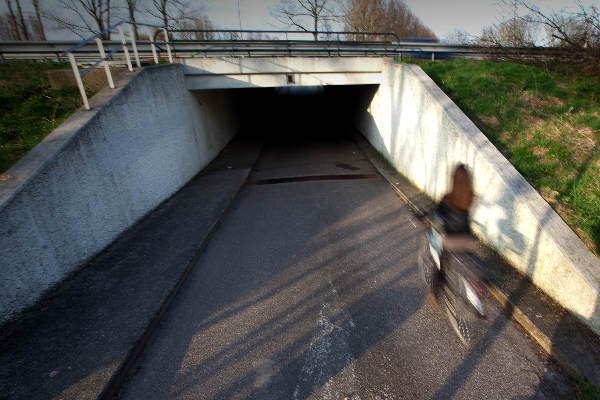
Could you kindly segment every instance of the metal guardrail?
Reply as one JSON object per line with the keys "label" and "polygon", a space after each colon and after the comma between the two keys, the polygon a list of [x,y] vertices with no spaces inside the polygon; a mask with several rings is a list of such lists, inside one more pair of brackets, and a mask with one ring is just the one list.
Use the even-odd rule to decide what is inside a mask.
{"label": "metal guardrail", "polygon": [[[435,58],[447,56],[470,57],[486,57],[490,56],[511,57],[524,57],[534,59],[547,59],[555,57],[573,58],[586,55],[581,51],[563,48],[533,47],[529,48],[489,47],[468,46],[437,43],[418,43],[407,41],[392,42],[386,41],[342,41],[270,40],[190,40],[173,39],[170,35],[168,42],[173,58],[183,58],[193,56],[262,56],[307,55],[305,54],[325,56],[333,55],[340,56],[372,56],[376,53],[386,56],[408,56],[412,55],[429,56],[434,53]],[[22,60],[45,59],[62,60],[66,51],[81,42],[72,41],[25,42],[0,42],[0,60]],[[158,59],[163,58],[161,54],[168,52],[165,41],[137,40],[136,45],[140,59],[154,60],[152,48],[154,44]],[[71,52],[78,61],[87,61],[98,59],[98,46],[92,41],[84,44]],[[114,55],[113,50],[122,45],[121,41],[104,41],[103,46],[107,52]]]}
{"label": "metal guardrail", "polygon": [[[174,58],[183,58],[197,56],[246,56],[250,57],[271,56],[374,56],[378,54],[395,57],[413,54],[426,53],[429,57],[433,51],[436,57],[451,54],[455,56],[474,56],[478,54],[478,50],[465,46],[457,46],[434,43],[385,42],[326,41],[313,42],[309,41],[281,40],[212,40],[204,41],[175,39],[170,38],[169,45]],[[64,52],[79,42],[70,41],[58,42],[0,42],[0,56],[5,60],[23,60],[42,59],[63,60]],[[83,62],[93,60],[98,57],[98,50],[96,45],[91,41],[71,52],[76,59]],[[145,58],[153,59],[152,42],[137,40],[136,44],[140,59]],[[111,53],[116,48],[121,46],[121,41],[103,41],[103,45],[106,51]],[[159,59],[167,51],[162,42],[154,42]]]}
{"label": "metal guardrail", "polygon": [[[481,47],[446,44],[418,39],[403,40],[393,33],[387,32],[298,31],[276,30],[263,31],[253,30],[202,30],[170,29],[164,26],[136,22],[135,25],[153,28],[155,32],[148,34],[148,40],[137,40],[131,21],[120,21],[107,29],[82,41],[14,42],[0,42],[0,60],[23,59],[40,59],[55,58],[59,60],[66,56],[70,61],[85,108],[90,109],[82,78],[87,73],[102,63],[110,88],[114,87],[109,61],[114,60],[119,52],[123,52],[123,61],[129,70],[133,71],[129,47],[133,50],[136,66],[141,68],[143,60],[157,63],[164,58],[173,63],[175,58],[232,56],[245,57],[300,56],[323,57],[334,56],[389,57],[402,58],[406,56],[432,58],[460,57],[483,58],[487,57],[504,58],[518,57],[532,59],[564,58],[581,56],[577,51],[560,48],[517,48]],[[193,33],[201,37],[212,36],[212,39],[200,40],[173,39],[185,33]],[[119,40],[102,41],[100,37],[114,30],[118,31]],[[270,38],[247,40],[244,35],[248,37],[267,35],[278,35],[279,39]],[[371,37],[377,40],[365,41],[347,40],[356,36]],[[90,63],[88,67],[80,71],[76,60]],[[122,28],[126,24],[128,28],[128,38]],[[164,40],[157,40],[160,34],[164,35]],[[321,36],[321,40],[314,40],[315,35]],[[311,35],[312,39],[302,38]]]}
{"label": "metal guardrail", "polygon": [[[292,56],[296,55],[311,56],[341,56],[345,55],[360,56],[396,56],[403,51],[424,51],[401,42],[396,34],[387,32],[346,32],[336,31],[324,32],[272,30],[268,31],[244,30],[178,30],[158,25],[127,21],[121,21],[80,42],[63,41],[59,42],[0,42],[0,59],[21,59],[25,56],[31,58],[55,55],[58,59],[68,56],[84,106],[89,111],[90,106],[82,79],[84,75],[102,64],[105,70],[108,84],[111,88],[115,87],[109,63],[118,52],[123,52],[125,62],[129,70],[133,71],[127,38],[123,30],[123,24],[128,26],[129,40],[137,67],[141,67],[140,53],[151,52],[154,63],[159,63],[161,45],[166,48],[169,62],[173,64],[173,52],[180,58],[202,55],[205,57],[226,55],[233,56]],[[229,35],[231,39],[170,41],[170,35],[193,33],[200,35]],[[148,36],[148,41],[137,41],[133,25],[152,27],[157,30]],[[260,35],[275,34],[285,36],[284,40],[243,40],[244,35]],[[357,35],[379,39],[391,39],[366,42],[360,42],[344,40],[350,35]],[[115,30],[119,33],[119,41],[102,41],[101,37]],[[90,61],[89,67],[80,71],[76,59]],[[290,40],[290,36],[313,35],[313,40],[299,39]],[[328,39],[333,37],[337,40],[314,40],[319,35],[324,36]],[[162,31],[165,41],[160,41],[156,38]]]}

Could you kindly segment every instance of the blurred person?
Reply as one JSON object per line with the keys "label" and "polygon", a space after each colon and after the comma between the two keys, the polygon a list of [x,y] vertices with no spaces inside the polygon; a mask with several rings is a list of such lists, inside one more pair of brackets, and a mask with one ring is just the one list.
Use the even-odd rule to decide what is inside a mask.
{"label": "blurred person", "polygon": [[[474,193],[471,176],[464,164],[458,164],[453,171],[451,188],[450,192],[445,195],[437,206],[434,212],[443,222],[443,231],[444,229],[443,243],[444,251],[449,250],[470,250],[474,249],[476,243],[471,233],[469,225],[470,209],[473,203]],[[429,302],[435,310],[439,310],[438,295],[442,281],[440,270],[432,271],[432,281],[428,298]],[[441,258],[445,258],[443,254]]]}

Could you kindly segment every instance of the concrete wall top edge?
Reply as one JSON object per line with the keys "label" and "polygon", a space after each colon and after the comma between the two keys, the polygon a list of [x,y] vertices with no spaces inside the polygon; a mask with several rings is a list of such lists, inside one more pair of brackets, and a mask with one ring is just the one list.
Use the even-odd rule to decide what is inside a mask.
{"label": "concrete wall top edge", "polygon": [[272,87],[316,86],[341,85],[368,85],[381,83],[382,59],[348,58],[283,57],[263,58],[227,58],[206,58],[186,59],[184,69],[188,90],[229,89]]}
{"label": "concrete wall top edge", "polygon": [[184,72],[187,76],[198,73],[231,74],[277,73],[286,74],[301,73],[352,72],[381,72],[382,65],[382,59],[376,58],[347,57],[341,58],[307,57],[283,57],[261,58],[245,58],[224,57],[220,58],[197,58],[184,60],[185,67]]}
{"label": "concrete wall top edge", "polygon": [[495,147],[471,120],[460,109],[429,77],[421,68],[415,65],[399,64],[392,61],[386,61],[393,68],[407,68],[418,79],[429,95],[436,99],[445,114],[458,131],[462,133],[460,140],[467,140],[481,152],[485,155],[484,159],[509,189],[514,197],[519,200],[518,207],[525,207],[539,222],[555,244],[580,272],[583,279],[593,288],[600,291],[600,260],[594,255],[573,231],[516,169]]}
{"label": "concrete wall top edge", "polygon": [[289,83],[285,74],[252,74],[222,75],[218,74],[198,75],[186,75],[186,82],[188,90],[205,90],[228,89],[274,88],[281,87],[326,86],[357,85],[379,85],[381,82],[381,73],[314,73],[312,74],[303,74],[294,78],[294,82]]}

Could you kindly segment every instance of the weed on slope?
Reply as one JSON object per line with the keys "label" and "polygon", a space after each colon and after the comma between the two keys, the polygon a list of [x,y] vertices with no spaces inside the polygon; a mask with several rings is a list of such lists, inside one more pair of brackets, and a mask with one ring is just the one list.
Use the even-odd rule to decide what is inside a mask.
{"label": "weed on slope", "polygon": [[46,73],[47,70],[65,68],[70,69],[70,64],[56,63],[9,62],[0,64],[0,123],[0,174],[8,169],[79,107],[80,101],[78,90],[74,88],[51,89]]}

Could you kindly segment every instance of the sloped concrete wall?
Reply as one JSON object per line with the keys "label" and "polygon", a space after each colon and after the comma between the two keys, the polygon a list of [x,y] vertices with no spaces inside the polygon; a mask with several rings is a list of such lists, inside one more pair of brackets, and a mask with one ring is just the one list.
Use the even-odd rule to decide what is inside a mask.
{"label": "sloped concrete wall", "polygon": [[533,281],[536,285],[585,322],[600,335],[600,263],[564,222],[477,128],[419,67],[388,62],[383,68],[382,84],[373,99],[368,110],[358,116],[357,123],[359,128],[375,148],[394,166],[415,185],[437,201],[448,191],[451,171],[458,162],[465,163],[473,173],[477,202],[474,208],[472,228],[479,237],[493,247],[514,266]]}
{"label": "sloped concrete wall", "polygon": [[146,68],[134,76],[123,74],[118,91],[103,90],[92,101],[95,111],[80,110],[52,133],[29,154],[7,172],[13,178],[0,184],[0,323],[8,320],[17,312],[33,304],[44,292],[63,279],[108,245],[121,233],[179,189],[213,159],[238,130],[237,111],[233,98],[226,92],[192,92],[187,91],[181,64]]}

